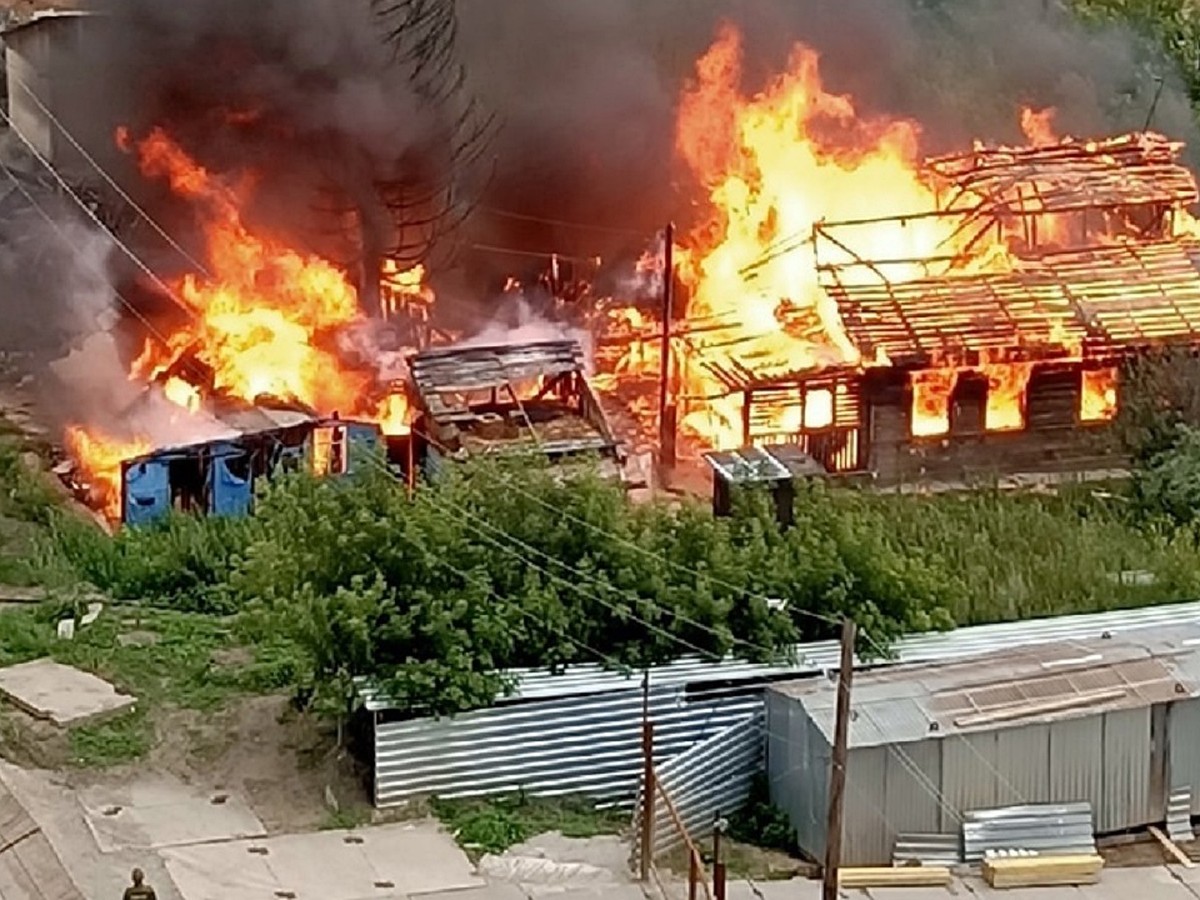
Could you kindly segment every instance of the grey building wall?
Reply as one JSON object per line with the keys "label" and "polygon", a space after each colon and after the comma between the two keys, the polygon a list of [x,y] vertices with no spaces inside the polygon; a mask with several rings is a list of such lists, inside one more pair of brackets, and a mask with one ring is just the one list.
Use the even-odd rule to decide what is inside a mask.
{"label": "grey building wall", "polygon": [[816,857],[824,853],[831,749],[823,734],[794,700],[774,691],[766,691],[766,710],[767,770],[772,802],[787,814],[797,833],[799,845]]}
{"label": "grey building wall", "polygon": [[98,15],[62,15],[42,18],[4,34],[5,64],[8,98],[8,113],[14,125],[33,147],[65,176],[73,180],[94,181],[98,178],[93,168],[51,120],[50,115],[69,131],[73,139],[109,168],[117,157],[113,128],[124,119],[116,111],[118,98],[98,95],[93,60],[89,58],[89,40],[102,28],[110,26],[106,17]]}
{"label": "grey building wall", "polygon": [[[1098,833],[1114,832],[1165,820],[1166,792],[1155,790],[1156,777],[1174,786],[1195,785],[1200,792],[1200,700],[1172,704],[1165,719],[1169,724],[1169,774],[1160,770],[1168,768],[1166,755],[1157,764],[1151,738],[1152,708],[1120,710],[1060,721],[935,737],[911,743],[853,748],[848,756],[843,862],[851,866],[888,863],[898,834],[957,833],[965,811],[1026,803],[1091,802]],[[797,832],[801,848],[818,859],[824,852],[830,746],[799,702],[772,690],[767,694],[768,766],[774,803],[787,813]]]}

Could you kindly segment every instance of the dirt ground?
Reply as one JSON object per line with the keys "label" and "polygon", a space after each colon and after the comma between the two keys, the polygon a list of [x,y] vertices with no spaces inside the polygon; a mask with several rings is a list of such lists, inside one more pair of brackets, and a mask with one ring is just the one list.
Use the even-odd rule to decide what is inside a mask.
{"label": "dirt ground", "polygon": [[338,822],[372,821],[373,817],[362,766],[346,749],[338,749],[334,734],[295,711],[284,697],[240,698],[218,713],[171,709],[155,715],[156,744],[147,756],[135,763],[104,770],[82,769],[72,766],[68,733],[9,707],[0,712],[0,755],[23,768],[53,770],[63,784],[77,790],[97,784],[127,784],[165,774],[211,790],[236,792],[246,799],[270,833],[310,830]]}

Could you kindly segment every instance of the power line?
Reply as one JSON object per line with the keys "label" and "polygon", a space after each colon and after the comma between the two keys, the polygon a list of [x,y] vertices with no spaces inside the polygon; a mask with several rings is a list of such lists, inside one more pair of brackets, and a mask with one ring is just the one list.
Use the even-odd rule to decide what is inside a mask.
{"label": "power line", "polygon": [[533,251],[480,243],[471,243],[470,248],[486,252],[542,259],[547,259],[553,257],[563,260],[575,262],[594,263],[599,258],[563,254],[555,251]]}
{"label": "power line", "polygon": [[478,206],[477,209],[500,217],[581,230],[628,236],[645,237],[643,233],[633,229],[583,223],[544,217],[504,210],[489,206]]}
{"label": "power line", "polygon": [[78,205],[97,227],[104,231],[135,265],[140,269],[172,299],[190,317],[194,317],[194,311],[176,294],[174,290],[144,263],[127,245],[123,243],[75,193],[53,166],[15,126],[7,113],[0,108],[0,118],[13,132],[31,153],[50,173],[63,191]]}
{"label": "power line", "polygon": [[[771,604],[772,599],[726,581],[709,573],[704,573],[648,549],[635,542],[607,530],[554,505],[521,487],[510,478],[501,478],[506,487],[573,522],[658,562],[663,562],[679,571],[707,580],[716,585],[728,588],[749,599],[756,599]],[[841,620],[835,617],[797,608],[791,611],[831,626],[840,626]],[[421,433],[421,437],[443,450],[449,451],[448,447],[427,434]]]}
{"label": "power line", "polygon": [[54,114],[45,106],[37,95],[19,76],[10,72],[8,77],[16,82],[33,101],[53,125],[59,130],[72,146],[95,170],[116,193],[150,224],[157,234],[176,250],[190,263],[205,275],[210,274],[202,262],[197,260],[183,247],[176,241],[120,186],[88,151],[82,146]]}

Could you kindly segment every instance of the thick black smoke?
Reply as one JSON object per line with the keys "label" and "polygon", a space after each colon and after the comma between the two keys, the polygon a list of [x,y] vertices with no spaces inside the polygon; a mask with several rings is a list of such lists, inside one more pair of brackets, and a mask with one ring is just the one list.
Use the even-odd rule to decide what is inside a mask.
{"label": "thick black smoke", "polygon": [[424,19],[395,40],[390,38],[399,16],[384,14],[384,4],[338,0],[111,0],[89,24],[90,35],[77,62],[76,101],[103,158],[113,162],[175,234],[187,234],[188,209],[172,202],[165,185],[149,185],[134,175],[130,160],[115,158],[112,136],[118,125],[128,126],[135,137],[161,125],[202,164],[217,172],[254,172],[257,180],[250,220],[285,234],[332,259],[348,264],[387,255],[410,264],[425,255],[440,229],[452,219],[457,206],[448,189],[469,177],[465,160],[473,148],[473,117],[461,118],[469,97],[453,91],[455,62],[450,45],[422,71],[412,55],[419,42],[438,41],[431,19]]}
{"label": "thick black smoke", "polygon": [[[414,86],[411,66],[398,58],[379,4],[359,0],[111,0],[106,16],[89,19],[82,51],[54,100],[77,137],[134,191],[172,235],[199,255],[188,206],[175,202],[163,185],[140,179],[112,141],[116,126],[167,126],[200,161],[218,171],[252,169],[259,174],[252,217],[338,260],[362,256],[341,212],[356,205],[370,230],[388,231],[389,217],[380,183],[435,186],[453,178],[460,196],[477,195],[479,206],[465,231],[439,242],[466,264],[445,299],[492,296],[493,278],[543,264],[530,250],[628,260],[668,218],[685,225],[703,192],[677,160],[673,149],[677,99],[722,19],[732,21],[745,37],[745,89],[754,91],[782,68],[797,41],[817,49],[828,90],[851,93],[863,115],[904,116],[922,123],[924,149],[933,153],[966,146],[973,139],[1019,141],[1018,110],[1024,104],[1056,107],[1061,129],[1084,135],[1141,128],[1152,105],[1156,74],[1167,79],[1152,124],[1173,137],[1196,137],[1190,106],[1171,67],[1129,31],[1084,27],[1057,3],[1035,0],[762,0],[458,0],[457,60],[467,66],[468,88],[501,123],[485,164],[491,178],[479,188],[480,167],[455,167],[454,142],[446,139],[448,111]],[[156,269],[186,268],[186,260],[143,227],[137,236]],[[583,229],[537,219],[584,223]]]}
{"label": "thick black smoke", "polygon": [[922,123],[924,151],[933,153],[968,147],[972,140],[1021,141],[1018,113],[1023,104],[1058,109],[1057,124],[1067,133],[1094,135],[1142,128],[1152,105],[1158,75],[1167,80],[1152,123],[1158,130],[1189,141],[1198,138],[1192,113],[1175,71],[1131,31],[1085,27],[1058,3],[1041,0],[665,0],[523,0],[502,4],[489,0],[460,0],[462,50],[481,93],[500,111],[505,126],[496,147],[497,171],[486,205],[505,211],[596,225],[594,231],[527,222],[495,213],[478,218],[489,243],[546,246],[573,253],[620,252],[624,236],[603,229],[653,230],[670,217],[684,222],[699,193],[673,155],[675,107],[695,60],[710,42],[721,19],[731,20],[745,36],[746,89],[754,91],[783,66],[796,41],[817,49],[827,90],[852,94],[862,114],[910,117]]}

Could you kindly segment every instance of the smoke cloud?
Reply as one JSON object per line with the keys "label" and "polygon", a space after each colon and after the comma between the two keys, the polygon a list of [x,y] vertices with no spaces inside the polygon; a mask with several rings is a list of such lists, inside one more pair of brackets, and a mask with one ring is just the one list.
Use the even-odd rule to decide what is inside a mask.
{"label": "smoke cloud", "polygon": [[747,67],[744,87],[754,91],[783,66],[794,43],[803,42],[819,51],[826,90],[852,94],[861,115],[913,118],[922,125],[922,151],[936,153],[968,147],[972,140],[1021,141],[1018,112],[1022,104],[1057,108],[1057,125],[1067,133],[1099,135],[1141,128],[1154,100],[1156,75],[1166,79],[1151,125],[1200,149],[1200,141],[1185,91],[1171,65],[1127,29],[1085,27],[1057,3],[1043,0],[804,0],[575,0],[529,0],[505,5],[483,0],[460,0],[463,52],[482,95],[501,111],[504,125],[496,151],[499,167],[485,206],[590,224],[593,230],[509,220],[484,208],[478,225],[494,243],[534,243],[574,253],[628,254],[628,237],[604,229],[634,229],[648,235],[670,217],[685,223],[688,209],[701,197],[700,186],[688,182],[673,153],[675,107],[696,58],[712,40],[719,20],[730,19],[743,34]]}

